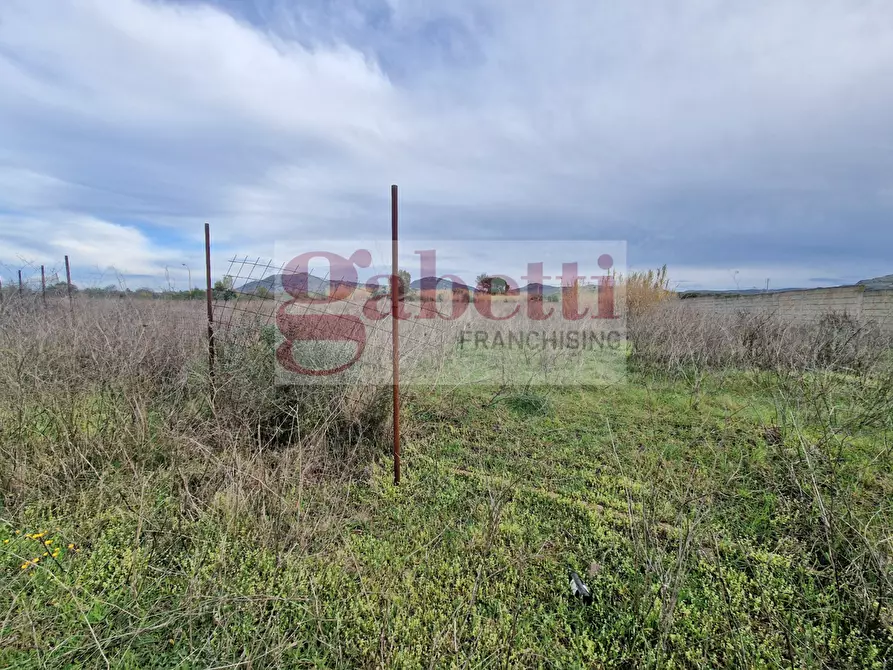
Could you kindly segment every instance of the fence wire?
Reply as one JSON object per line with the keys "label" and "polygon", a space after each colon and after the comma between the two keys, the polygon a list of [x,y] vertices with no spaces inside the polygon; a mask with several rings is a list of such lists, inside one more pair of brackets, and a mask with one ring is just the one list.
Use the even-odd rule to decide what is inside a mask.
{"label": "fence wire", "polygon": [[[217,283],[213,293],[213,315],[216,341],[221,348],[237,354],[264,339],[281,341],[291,322],[293,333],[301,343],[300,352],[319,363],[345,357],[344,351],[362,339],[362,354],[352,365],[351,373],[363,376],[372,383],[390,380],[392,337],[390,289],[384,287],[372,293],[364,284],[352,284],[311,275],[295,276],[284,265],[262,258],[232,257],[224,281]],[[414,302],[401,295],[401,324],[399,338],[401,366],[450,344],[456,326],[439,317],[437,302]],[[302,281],[307,299],[296,300],[289,292]],[[376,314],[363,311],[371,300]]]}

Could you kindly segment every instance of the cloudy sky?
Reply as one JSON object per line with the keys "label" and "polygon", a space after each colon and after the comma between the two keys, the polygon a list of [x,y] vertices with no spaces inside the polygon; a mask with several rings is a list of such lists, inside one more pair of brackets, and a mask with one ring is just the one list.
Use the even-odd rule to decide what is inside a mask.
{"label": "cloudy sky", "polygon": [[212,2],[147,0],[1,0],[0,7],[0,272],[5,283],[22,266],[59,266],[64,253],[71,256],[76,284],[106,284],[121,276],[130,285],[187,285],[186,265],[200,278],[203,221],[212,222],[215,269],[232,255],[270,257],[281,239],[388,238],[390,183],[401,185],[401,226],[405,238],[626,240],[630,267],[669,266],[674,283],[681,288],[830,285],[893,272],[893,4],[886,0],[628,0],[450,0],[220,0]]}

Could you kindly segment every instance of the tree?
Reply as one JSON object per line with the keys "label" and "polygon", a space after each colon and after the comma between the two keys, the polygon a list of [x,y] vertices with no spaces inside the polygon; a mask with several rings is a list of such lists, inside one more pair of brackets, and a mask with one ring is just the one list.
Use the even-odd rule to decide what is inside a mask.
{"label": "tree", "polygon": [[233,287],[234,281],[231,275],[225,275],[222,280],[215,282],[213,290],[213,296],[215,300],[219,300],[228,301],[235,298],[237,294]]}
{"label": "tree", "polygon": [[401,297],[405,295],[409,292],[410,288],[411,280],[411,276],[409,272],[405,270],[401,269],[398,272],[399,290],[399,294]]}
{"label": "tree", "polygon": [[[47,286],[46,291],[48,295],[67,295],[68,291],[68,284],[63,281]],[[77,285],[71,284],[71,292],[75,294],[78,290]]]}
{"label": "tree", "polygon": [[407,271],[401,268],[398,272],[398,277],[402,287],[402,290],[405,291],[409,289],[411,282],[411,274]]}
{"label": "tree", "polygon": [[507,282],[503,279],[499,277],[492,277],[482,272],[476,279],[477,288],[478,290],[491,295],[503,294],[507,292],[508,286]]}
{"label": "tree", "polygon": [[[90,287],[83,289],[84,294],[90,297],[97,298],[107,298],[116,297],[122,293],[117,285],[113,284],[109,284],[103,287]],[[62,290],[65,291],[65,285],[63,281],[62,286]]]}
{"label": "tree", "polygon": [[508,283],[505,279],[498,277],[493,277],[490,279],[491,293],[495,295],[498,294],[503,294],[507,293],[508,289]]}

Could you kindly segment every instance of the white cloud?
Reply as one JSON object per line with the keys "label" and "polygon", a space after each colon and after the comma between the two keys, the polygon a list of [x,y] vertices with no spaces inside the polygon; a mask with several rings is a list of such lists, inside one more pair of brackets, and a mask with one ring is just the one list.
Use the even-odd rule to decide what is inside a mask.
{"label": "white cloud", "polygon": [[160,247],[136,227],[120,225],[87,216],[59,214],[36,218],[0,214],[0,227],[7,232],[4,248],[4,260],[8,268],[19,266],[35,268],[42,264],[52,267],[63,267],[64,256],[69,255],[74,262],[73,280],[96,282],[97,278],[133,275],[155,277],[162,275],[165,265],[180,259],[182,253],[174,249]]}
{"label": "white cloud", "polygon": [[0,165],[0,209],[49,227],[64,219],[83,235],[64,237],[0,230],[6,256],[15,244],[32,255],[56,253],[59,238],[92,262],[126,248],[127,271],[139,274],[186,254],[146,222],[197,239],[202,221],[212,219],[221,254],[261,248],[298,229],[310,237],[387,232],[387,187],[400,182],[410,228],[430,237],[453,223],[463,235],[524,237],[554,234],[629,239],[631,264],[676,263],[690,276],[714,277],[711,267],[751,265],[756,277],[769,262],[793,282],[835,260],[843,268],[893,241],[881,222],[893,212],[889,197],[893,158],[881,140],[893,131],[893,6],[879,0],[765,3],[688,0],[665,7],[654,3],[463,1],[445,5],[413,0],[389,0],[390,18],[373,33],[360,6],[346,6],[338,17],[274,2],[264,14],[276,22],[261,29],[209,5],[119,0],[5,0],[0,15]]}

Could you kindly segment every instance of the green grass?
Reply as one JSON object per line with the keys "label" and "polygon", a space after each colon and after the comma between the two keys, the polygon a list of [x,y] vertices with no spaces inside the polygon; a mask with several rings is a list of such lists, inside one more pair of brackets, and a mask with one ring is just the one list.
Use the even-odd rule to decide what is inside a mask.
{"label": "green grass", "polygon": [[[806,411],[780,407],[778,391],[756,375],[704,379],[700,387],[634,374],[627,385],[543,388],[522,392],[474,387],[411,395],[405,408],[404,481],[395,488],[385,452],[358,480],[306,482],[285,494],[291,516],[272,518],[263,504],[243,505],[225,476],[207,502],[189,508],[188,481],[201,475],[203,454],[188,462],[155,456],[138,487],[129,470],[106,463],[95,481],[70,488],[60,479],[58,497],[40,496],[0,527],[0,666],[7,667],[272,667],[881,667],[893,656],[890,596],[870,581],[874,578],[857,541],[872,538],[889,552],[893,471],[887,421],[833,436]],[[586,607],[569,596],[567,568],[577,569],[593,591],[594,603]],[[63,549],[56,561],[43,556],[36,566],[22,569],[23,562],[39,556],[46,538]],[[835,532],[824,531],[813,481],[835,521]],[[889,579],[889,564],[880,565],[877,573]]]}

